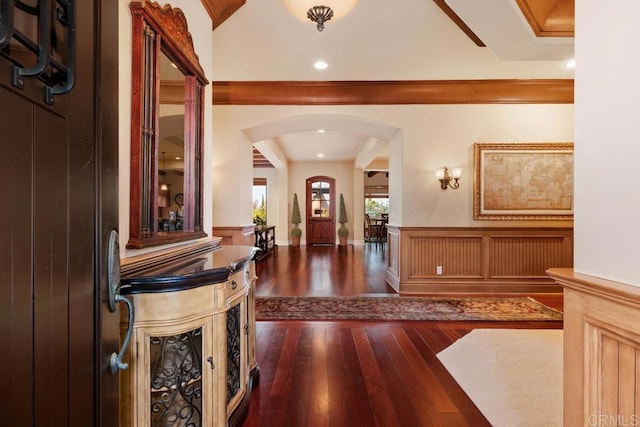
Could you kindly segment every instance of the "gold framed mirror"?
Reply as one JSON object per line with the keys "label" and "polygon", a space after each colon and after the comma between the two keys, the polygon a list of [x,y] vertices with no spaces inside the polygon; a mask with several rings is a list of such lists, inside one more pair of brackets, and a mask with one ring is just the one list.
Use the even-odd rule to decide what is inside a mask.
{"label": "gold framed mirror", "polygon": [[208,83],[196,54],[183,11],[169,5],[161,6],[155,2],[139,1],[130,3],[133,26],[132,49],[131,152],[130,219],[130,234],[127,248],[136,249],[195,239],[207,236],[202,227],[203,208],[202,203],[202,175],[204,88]]}

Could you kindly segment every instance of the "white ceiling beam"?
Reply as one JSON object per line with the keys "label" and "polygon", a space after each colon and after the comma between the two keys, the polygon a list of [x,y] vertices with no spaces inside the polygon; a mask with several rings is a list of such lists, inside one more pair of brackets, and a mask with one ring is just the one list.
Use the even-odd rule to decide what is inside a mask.
{"label": "white ceiling beam", "polygon": [[271,139],[266,139],[253,144],[256,149],[278,170],[286,170],[287,168],[288,162],[286,157],[275,140]]}
{"label": "white ceiling beam", "polygon": [[364,169],[388,146],[388,142],[380,140],[376,138],[371,137],[363,146],[355,160],[354,164],[355,168],[360,169]]}

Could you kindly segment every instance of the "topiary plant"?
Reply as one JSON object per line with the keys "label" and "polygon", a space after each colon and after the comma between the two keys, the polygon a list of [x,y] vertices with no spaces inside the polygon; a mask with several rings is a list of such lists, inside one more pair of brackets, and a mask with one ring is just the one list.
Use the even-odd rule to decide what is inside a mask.
{"label": "topiary plant", "polygon": [[291,236],[299,238],[302,234],[302,230],[298,226],[301,222],[301,217],[300,210],[298,202],[297,193],[294,193],[293,206],[292,208],[291,223],[294,224],[294,228],[291,231]]}
{"label": "topiary plant", "polygon": [[344,201],[343,195],[341,192],[339,203],[339,217],[338,221],[341,225],[337,232],[339,237],[346,237],[349,233],[349,229],[344,226],[347,221],[346,209]]}

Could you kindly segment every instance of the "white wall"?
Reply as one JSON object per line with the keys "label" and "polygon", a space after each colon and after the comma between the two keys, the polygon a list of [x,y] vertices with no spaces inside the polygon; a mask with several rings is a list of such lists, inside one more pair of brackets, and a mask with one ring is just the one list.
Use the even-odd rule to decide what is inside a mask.
{"label": "white wall", "polygon": [[[241,130],[287,117],[308,114],[340,114],[364,118],[376,123],[382,123],[402,130],[392,140],[390,146],[390,223],[405,226],[564,226],[571,225],[571,221],[519,222],[473,221],[473,142],[560,142],[573,141],[573,105],[395,105],[389,106],[359,105],[355,106],[214,106],[214,157],[251,166],[251,147],[242,158],[238,148],[231,143],[250,145],[243,137]],[[465,168],[460,189],[443,191],[432,173],[441,166],[455,166]],[[215,172],[220,178],[214,183],[237,194],[247,193],[246,199],[250,199],[250,186],[245,189],[237,174],[226,174]],[[251,214],[234,209],[240,205],[224,204],[217,200],[220,194],[214,187],[214,224],[221,215],[219,211],[224,205],[224,216],[238,220]],[[299,198],[304,193],[299,189],[289,189],[288,204],[292,201],[292,192],[298,192]],[[318,174],[330,175],[318,165]],[[290,188],[297,178],[289,175]]]}
{"label": "white wall", "polygon": [[[123,258],[163,248],[158,247],[141,250],[124,250],[129,236],[129,199],[130,177],[130,125],[131,103],[132,26],[129,0],[118,0],[119,12],[118,32],[119,36],[119,62],[118,67],[119,89],[119,226],[121,254]],[[173,0],[169,3],[174,7],[180,8],[184,12],[193,41],[196,54],[199,56],[200,63],[208,79],[212,79],[213,55],[211,21],[204,7],[200,1],[185,0]],[[212,128],[212,96],[211,85],[205,89],[204,112],[204,171],[203,182],[204,188],[210,190],[204,192],[203,197],[204,210],[203,215],[203,223],[204,231],[211,235],[212,221],[212,174],[209,166],[212,162],[211,146],[213,137]]]}
{"label": "white wall", "polygon": [[575,271],[625,283],[640,286],[640,270],[638,266],[638,243],[640,239],[640,181],[637,175],[637,166],[640,153],[640,127],[638,123],[638,99],[640,95],[640,83],[638,76],[640,57],[636,52],[637,18],[640,14],[640,3],[635,0],[619,0],[612,6],[605,1],[576,1],[576,16],[575,129],[576,139],[575,162],[575,194],[576,204],[575,227]]}

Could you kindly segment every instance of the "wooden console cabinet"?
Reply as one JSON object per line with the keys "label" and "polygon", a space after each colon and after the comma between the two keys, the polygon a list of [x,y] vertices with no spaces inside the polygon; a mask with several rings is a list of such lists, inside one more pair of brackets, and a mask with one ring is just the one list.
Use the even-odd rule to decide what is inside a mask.
{"label": "wooden console cabinet", "polygon": [[275,226],[256,226],[254,230],[255,238],[255,246],[261,249],[261,252],[256,255],[256,260],[259,260],[267,256],[271,253],[276,249],[275,238]]}
{"label": "wooden console cabinet", "polygon": [[[140,267],[126,265],[123,269],[128,271],[121,281],[121,293],[133,302],[135,316],[131,341],[127,355],[129,369],[123,372],[121,426],[177,425],[212,426],[239,425],[247,411],[251,388],[257,383],[259,373],[255,356],[255,324],[254,301],[255,273],[254,262],[255,248],[243,246],[218,246],[184,251],[182,255],[154,266]],[[123,337],[128,326],[123,314]]]}

